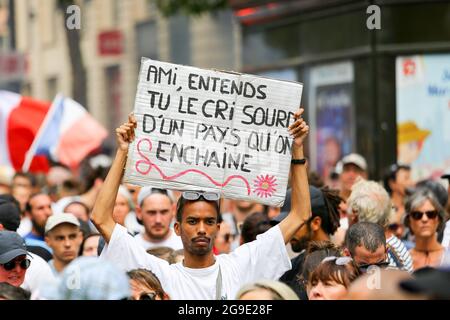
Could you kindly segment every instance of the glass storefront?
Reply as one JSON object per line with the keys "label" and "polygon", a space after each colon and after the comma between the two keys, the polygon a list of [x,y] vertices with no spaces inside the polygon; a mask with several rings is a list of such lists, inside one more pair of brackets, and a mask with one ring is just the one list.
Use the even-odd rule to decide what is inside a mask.
{"label": "glass storefront", "polygon": [[[315,135],[310,139],[309,153],[315,169],[326,170],[326,164],[335,160],[321,157],[326,148],[332,148],[326,132],[333,128],[338,134],[338,141],[334,147],[336,153],[358,152],[365,156],[371,169],[370,176],[375,179],[380,178],[383,169],[397,160],[396,100],[395,81],[395,61],[398,56],[418,54],[450,53],[450,3],[442,1],[370,1],[380,7],[381,30],[368,30],[366,23],[369,16],[366,12],[369,1],[334,1],[334,5],[322,4],[320,0],[307,7],[307,1],[293,0],[284,2],[251,1],[252,10],[245,10],[241,0],[235,9],[236,15],[241,22],[242,34],[242,71],[246,73],[263,74],[287,69],[296,76],[296,80],[305,84],[301,103],[307,107],[309,120],[317,126]],[[346,78],[344,72],[340,80],[329,85],[313,83],[319,69],[344,64],[351,66],[352,78]],[[327,115],[334,108],[334,118]],[[243,12],[249,12],[249,16],[244,16]],[[328,72],[333,73],[332,67]]]}

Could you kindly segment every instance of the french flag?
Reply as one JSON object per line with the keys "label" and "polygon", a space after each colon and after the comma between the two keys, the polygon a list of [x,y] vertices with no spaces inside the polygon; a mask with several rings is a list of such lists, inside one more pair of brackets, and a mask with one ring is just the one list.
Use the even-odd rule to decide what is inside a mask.
{"label": "french flag", "polygon": [[[0,90],[0,165],[5,166],[12,167],[17,171],[21,169],[24,162],[26,152],[28,151],[46,115],[50,108],[51,103],[37,100],[22,96],[16,93]],[[30,171],[37,172],[47,172],[49,168],[48,162],[46,156],[35,156],[30,159]]]}
{"label": "french flag", "polygon": [[75,101],[62,95],[58,95],[51,106],[36,137],[27,154],[22,170],[26,172],[32,160],[35,155],[45,155],[56,161],[68,166],[72,169],[76,169],[80,163],[90,152],[99,147],[108,134],[107,130],[101,125],[79,104]]}

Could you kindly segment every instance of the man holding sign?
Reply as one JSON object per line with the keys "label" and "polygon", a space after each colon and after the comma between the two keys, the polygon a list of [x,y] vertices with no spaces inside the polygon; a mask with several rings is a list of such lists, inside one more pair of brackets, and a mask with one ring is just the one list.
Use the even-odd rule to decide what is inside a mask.
{"label": "man holding sign", "polygon": [[92,220],[108,244],[103,251],[101,257],[111,261],[123,269],[146,268],[154,272],[160,280],[163,287],[173,299],[209,299],[234,299],[241,285],[259,279],[277,279],[292,266],[285,245],[311,214],[307,172],[304,164],[303,143],[309,131],[309,127],[301,117],[303,108],[294,114],[295,121],[289,128],[289,133],[294,139],[292,151],[293,166],[291,172],[292,196],[291,212],[281,223],[261,235],[254,241],[238,248],[231,254],[215,256],[212,251],[214,240],[219,230],[219,195],[211,192],[184,191],[177,205],[177,220],[174,231],[182,238],[185,258],[183,262],[171,265],[166,262],[147,253],[123,227],[115,223],[112,217],[114,203],[126,163],[129,145],[134,140],[137,123],[134,116],[130,116],[128,122],[116,129],[116,136],[118,148],[113,164],[98,196],[92,214]]}
{"label": "man holding sign", "polygon": [[292,140],[287,129],[294,121],[294,115],[298,108],[303,88],[301,83],[285,81],[238,73],[196,68],[143,58],[139,75],[134,110],[138,125],[135,131],[136,137],[131,146],[124,175],[124,181],[136,185],[184,191],[198,190],[218,193],[224,198],[255,202],[272,206],[282,206],[285,198],[291,158]]}

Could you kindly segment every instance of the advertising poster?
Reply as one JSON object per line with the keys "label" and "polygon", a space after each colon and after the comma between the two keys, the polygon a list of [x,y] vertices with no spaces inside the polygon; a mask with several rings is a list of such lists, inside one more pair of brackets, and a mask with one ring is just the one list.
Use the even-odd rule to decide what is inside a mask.
{"label": "advertising poster", "polygon": [[397,143],[397,162],[412,165],[413,176],[416,180],[428,178],[437,179],[450,167],[450,54],[440,54],[438,55],[421,55],[405,57],[398,57],[396,61]]}
{"label": "advertising poster", "polygon": [[313,161],[312,166],[326,181],[333,171],[336,164],[343,156],[352,152],[353,134],[353,66],[351,62],[343,62],[334,64],[322,65],[311,70],[310,77],[309,106],[311,111],[311,123],[315,124],[312,131],[310,147]]}

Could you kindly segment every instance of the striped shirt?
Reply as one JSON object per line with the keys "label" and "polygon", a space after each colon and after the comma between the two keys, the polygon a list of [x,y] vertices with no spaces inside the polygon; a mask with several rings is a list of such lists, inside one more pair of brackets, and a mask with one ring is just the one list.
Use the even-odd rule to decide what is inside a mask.
{"label": "striped shirt", "polygon": [[413,271],[413,265],[412,258],[409,252],[406,247],[400,239],[393,235],[385,241],[389,248],[388,253],[389,263],[390,261],[389,267],[395,267],[399,269],[404,270],[410,273],[414,272]]}

